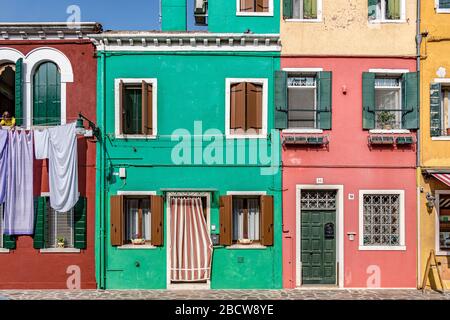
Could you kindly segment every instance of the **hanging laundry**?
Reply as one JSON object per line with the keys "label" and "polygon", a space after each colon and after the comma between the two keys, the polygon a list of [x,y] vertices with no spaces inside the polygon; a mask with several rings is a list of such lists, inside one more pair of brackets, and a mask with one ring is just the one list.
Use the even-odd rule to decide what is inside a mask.
{"label": "hanging laundry", "polygon": [[[76,123],[58,126],[48,129],[48,143],[49,175],[50,205],[55,210],[59,212],[66,212],[72,209],[79,200],[78,181],[78,157],[77,150]],[[45,145],[40,151],[45,155]]]}
{"label": "hanging laundry", "polygon": [[8,146],[8,130],[4,130],[0,129],[0,204],[4,203],[6,198],[6,192],[7,172],[7,168]]}
{"label": "hanging laundry", "polygon": [[34,227],[33,179],[33,134],[22,131],[16,132],[11,130],[8,134],[8,148],[7,167],[8,171],[7,182],[7,188],[4,215],[4,233],[7,235],[32,235]]}
{"label": "hanging laundry", "polygon": [[35,155],[36,159],[40,160],[49,158],[49,134],[48,129],[44,129],[46,130],[35,130],[34,133]]}

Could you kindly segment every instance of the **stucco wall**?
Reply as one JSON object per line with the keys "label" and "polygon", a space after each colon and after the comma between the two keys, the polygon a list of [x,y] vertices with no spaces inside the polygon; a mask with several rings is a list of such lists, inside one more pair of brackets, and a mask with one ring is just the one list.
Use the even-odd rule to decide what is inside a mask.
{"label": "stucco wall", "polygon": [[[17,242],[17,249],[12,251],[8,254],[0,254],[0,289],[63,289],[67,288],[66,280],[70,275],[66,273],[69,266],[79,266],[81,273],[81,288],[96,288],[94,253],[95,187],[95,174],[96,144],[83,138],[78,138],[79,182],[79,191],[81,195],[87,197],[87,248],[80,253],[62,254],[44,254],[33,248],[33,238],[29,236],[19,236]],[[64,53],[69,59],[72,65],[74,76],[74,83],[67,83],[67,122],[74,122],[80,112],[93,121],[96,122],[96,77],[97,63],[94,57],[94,46],[89,42],[82,41],[62,44],[57,41],[44,42],[38,41],[20,44],[12,42],[0,41],[0,47],[15,48],[25,55],[33,49],[41,47],[50,47],[55,48]],[[38,196],[43,192],[48,192],[48,169],[46,161],[41,161],[34,162],[34,195]]]}
{"label": "stucco wall", "polygon": [[368,56],[414,56],[416,48],[415,42],[416,26],[416,0],[406,0],[406,21],[402,23],[368,23],[368,0],[323,0],[323,19],[319,22],[294,22],[281,19],[282,54],[305,55],[348,55],[355,56],[359,55]]}

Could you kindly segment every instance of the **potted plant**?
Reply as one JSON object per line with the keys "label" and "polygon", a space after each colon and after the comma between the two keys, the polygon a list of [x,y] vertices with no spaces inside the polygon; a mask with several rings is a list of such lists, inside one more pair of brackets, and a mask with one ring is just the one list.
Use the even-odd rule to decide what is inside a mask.
{"label": "potted plant", "polygon": [[57,239],[57,247],[60,248],[64,248],[65,246],[65,237],[61,236],[58,236]]}
{"label": "potted plant", "polygon": [[238,240],[238,243],[243,245],[247,245],[252,244],[253,240],[248,239],[244,238],[242,238]]}
{"label": "potted plant", "polygon": [[132,244],[135,245],[143,245],[147,242],[146,241],[144,238],[140,238],[138,234],[135,234],[131,240]]}
{"label": "potted plant", "polygon": [[387,111],[381,111],[378,115],[378,121],[384,130],[391,130],[392,128],[392,124],[395,120],[395,115],[393,112]]}

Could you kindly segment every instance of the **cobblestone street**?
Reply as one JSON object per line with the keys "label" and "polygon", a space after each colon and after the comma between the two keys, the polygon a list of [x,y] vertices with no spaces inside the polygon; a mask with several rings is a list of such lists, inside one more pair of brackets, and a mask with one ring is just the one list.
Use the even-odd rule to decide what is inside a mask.
{"label": "cobblestone street", "polygon": [[407,290],[345,290],[338,289],[334,290],[233,290],[189,291],[145,290],[116,290],[112,291],[92,290],[68,291],[70,290],[6,290],[0,291],[0,300],[217,300],[317,300],[450,300],[450,293],[442,294],[436,292],[428,291],[424,293],[420,291],[411,289]]}

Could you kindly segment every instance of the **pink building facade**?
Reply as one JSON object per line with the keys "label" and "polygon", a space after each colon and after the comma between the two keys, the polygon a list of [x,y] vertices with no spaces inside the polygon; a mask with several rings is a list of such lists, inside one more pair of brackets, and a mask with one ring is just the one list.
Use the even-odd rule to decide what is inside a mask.
{"label": "pink building facade", "polygon": [[349,288],[415,288],[417,281],[417,204],[416,175],[417,83],[416,62],[414,58],[351,57],[330,57],[283,55],[281,64],[283,72],[278,77],[287,85],[277,91],[286,92],[286,129],[282,129],[283,197],[283,287],[292,288],[310,285],[326,285]]}

